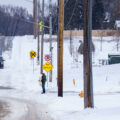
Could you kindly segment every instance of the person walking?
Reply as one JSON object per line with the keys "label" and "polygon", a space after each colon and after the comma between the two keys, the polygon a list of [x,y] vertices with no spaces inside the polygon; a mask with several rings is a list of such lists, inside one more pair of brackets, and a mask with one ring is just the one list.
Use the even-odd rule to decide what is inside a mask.
{"label": "person walking", "polygon": [[42,94],[44,94],[46,92],[45,87],[46,80],[46,76],[43,72],[42,75],[42,81],[41,79],[42,85],[42,90],[43,90]]}

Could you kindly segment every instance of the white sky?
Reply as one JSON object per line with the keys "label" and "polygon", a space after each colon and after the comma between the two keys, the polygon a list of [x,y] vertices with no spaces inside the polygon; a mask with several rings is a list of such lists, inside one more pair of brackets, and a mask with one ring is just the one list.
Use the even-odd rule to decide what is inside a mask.
{"label": "white sky", "polygon": [[[31,13],[32,15],[33,11],[33,5],[31,1],[34,1],[32,0],[0,0],[0,5],[10,5],[17,6],[21,6],[27,9],[29,13]],[[45,0],[45,3],[48,4],[49,0]],[[54,3],[58,0],[52,0],[53,4]],[[41,2],[43,1],[41,0],[40,0]],[[30,2],[29,3],[29,1],[30,1]]]}

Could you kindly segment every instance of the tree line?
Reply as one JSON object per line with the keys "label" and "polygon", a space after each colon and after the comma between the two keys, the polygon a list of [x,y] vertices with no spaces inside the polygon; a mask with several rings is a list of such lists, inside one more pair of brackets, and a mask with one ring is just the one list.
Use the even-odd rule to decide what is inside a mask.
{"label": "tree line", "polygon": [[2,35],[9,36],[22,35],[29,34],[33,34],[33,24],[32,24],[29,22],[27,21],[31,21],[31,22],[33,21],[33,17],[29,14],[28,13],[26,9],[21,7],[5,6],[0,6],[0,32]]}
{"label": "tree line", "polygon": [[[93,0],[92,17],[93,26],[91,27],[94,29],[115,29],[114,25],[116,20],[120,20],[120,0]],[[83,21],[84,15],[83,13],[83,9],[84,5],[83,4],[84,0],[65,0],[65,16],[64,21],[65,25],[65,29],[83,29],[84,26]]]}
{"label": "tree line", "polygon": [[[4,6],[0,6],[0,33],[3,35],[7,36],[24,35],[32,35],[33,33],[33,17],[32,15],[28,13],[26,9],[22,7]],[[93,0],[93,11],[92,16],[93,14],[92,20],[93,18],[93,24],[92,28],[95,29],[115,29],[114,25],[116,20],[120,20],[120,0]],[[67,30],[73,30],[77,29],[78,30],[83,29],[84,25],[83,20],[84,16],[83,11],[83,0],[64,0],[64,29]],[[53,34],[56,34],[58,29],[58,6],[57,4],[53,4],[52,9],[52,20]],[[47,14],[44,19],[45,21],[45,25],[48,26],[49,26],[49,14]],[[45,28],[45,33],[49,33],[49,29]],[[49,6],[46,6],[46,11],[48,11]],[[42,17],[38,18],[41,19],[41,18]]]}

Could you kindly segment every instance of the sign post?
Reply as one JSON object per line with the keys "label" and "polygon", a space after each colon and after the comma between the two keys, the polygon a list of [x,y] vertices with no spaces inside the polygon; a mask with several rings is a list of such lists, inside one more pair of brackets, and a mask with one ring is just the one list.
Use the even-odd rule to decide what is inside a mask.
{"label": "sign post", "polygon": [[32,59],[33,61],[33,74],[34,72],[34,59]]}
{"label": "sign post", "polygon": [[48,71],[47,73],[47,88],[48,86]]}

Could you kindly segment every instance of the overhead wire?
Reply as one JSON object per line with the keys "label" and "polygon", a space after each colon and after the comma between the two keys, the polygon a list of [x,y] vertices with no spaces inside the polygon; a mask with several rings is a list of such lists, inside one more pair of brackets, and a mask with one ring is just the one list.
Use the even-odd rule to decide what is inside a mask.
{"label": "overhead wire", "polygon": [[65,7],[69,1],[70,0],[67,0],[67,1],[64,6]]}
{"label": "overhead wire", "polygon": [[[39,24],[32,21],[26,20],[19,17],[12,16],[8,15],[2,15],[3,16],[11,17],[11,18],[20,20],[31,24],[35,24],[39,25]],[[78,2],[76,2],[73,10],[72,15],[67,25],[69,24],[73,16],[75,10],[76,4]],[[64,7],[66,7],[66,6],[69,1],[70,0],[66,0],[68,1],[66,2]],[[30,0],[26,0],[24,1],[31,2],[33,3],[34,2]],[[50,27],[43,25],[42,24],[43,27],[48,28]],[[56,19],[55,22],[57,19],[56,17]],[[76,1],[77,1],[78,0],[76,0]],[[0,15],[0,16],[1,16],[1,15]]]}
{"label": "overhead wire", "polygon": [[[35,24],[39,25],[39,24],[32,21],[26,20],[18,17],[7,15],[0,15],[1,16],[11,17],[11,18],[20,20],[28,23]],[[46,28],[51,28],[49,27],[44,25],[40,25]]]}
{"label": "overhead wire", "polygon": [[77,0],[76,0],[72,13],[72,14],[66,26],[64,27],[67,27],[70,23],[74,14],[76,8],[77,2]]}
{"label": "overhead wire", "polygon": [[25,0],[25,1],[33,3],[33,1],[29,0]]}
{"label": "overhead wire", "polygon": [[[64,8],[65,8],[67,4],[69,1],[70,0],[67,0],[67,1],[64,6]],[[57,16],[54,21],[56,23],[58,19]],[[58,7],[59,7],[59,6],[58,5]]]}

